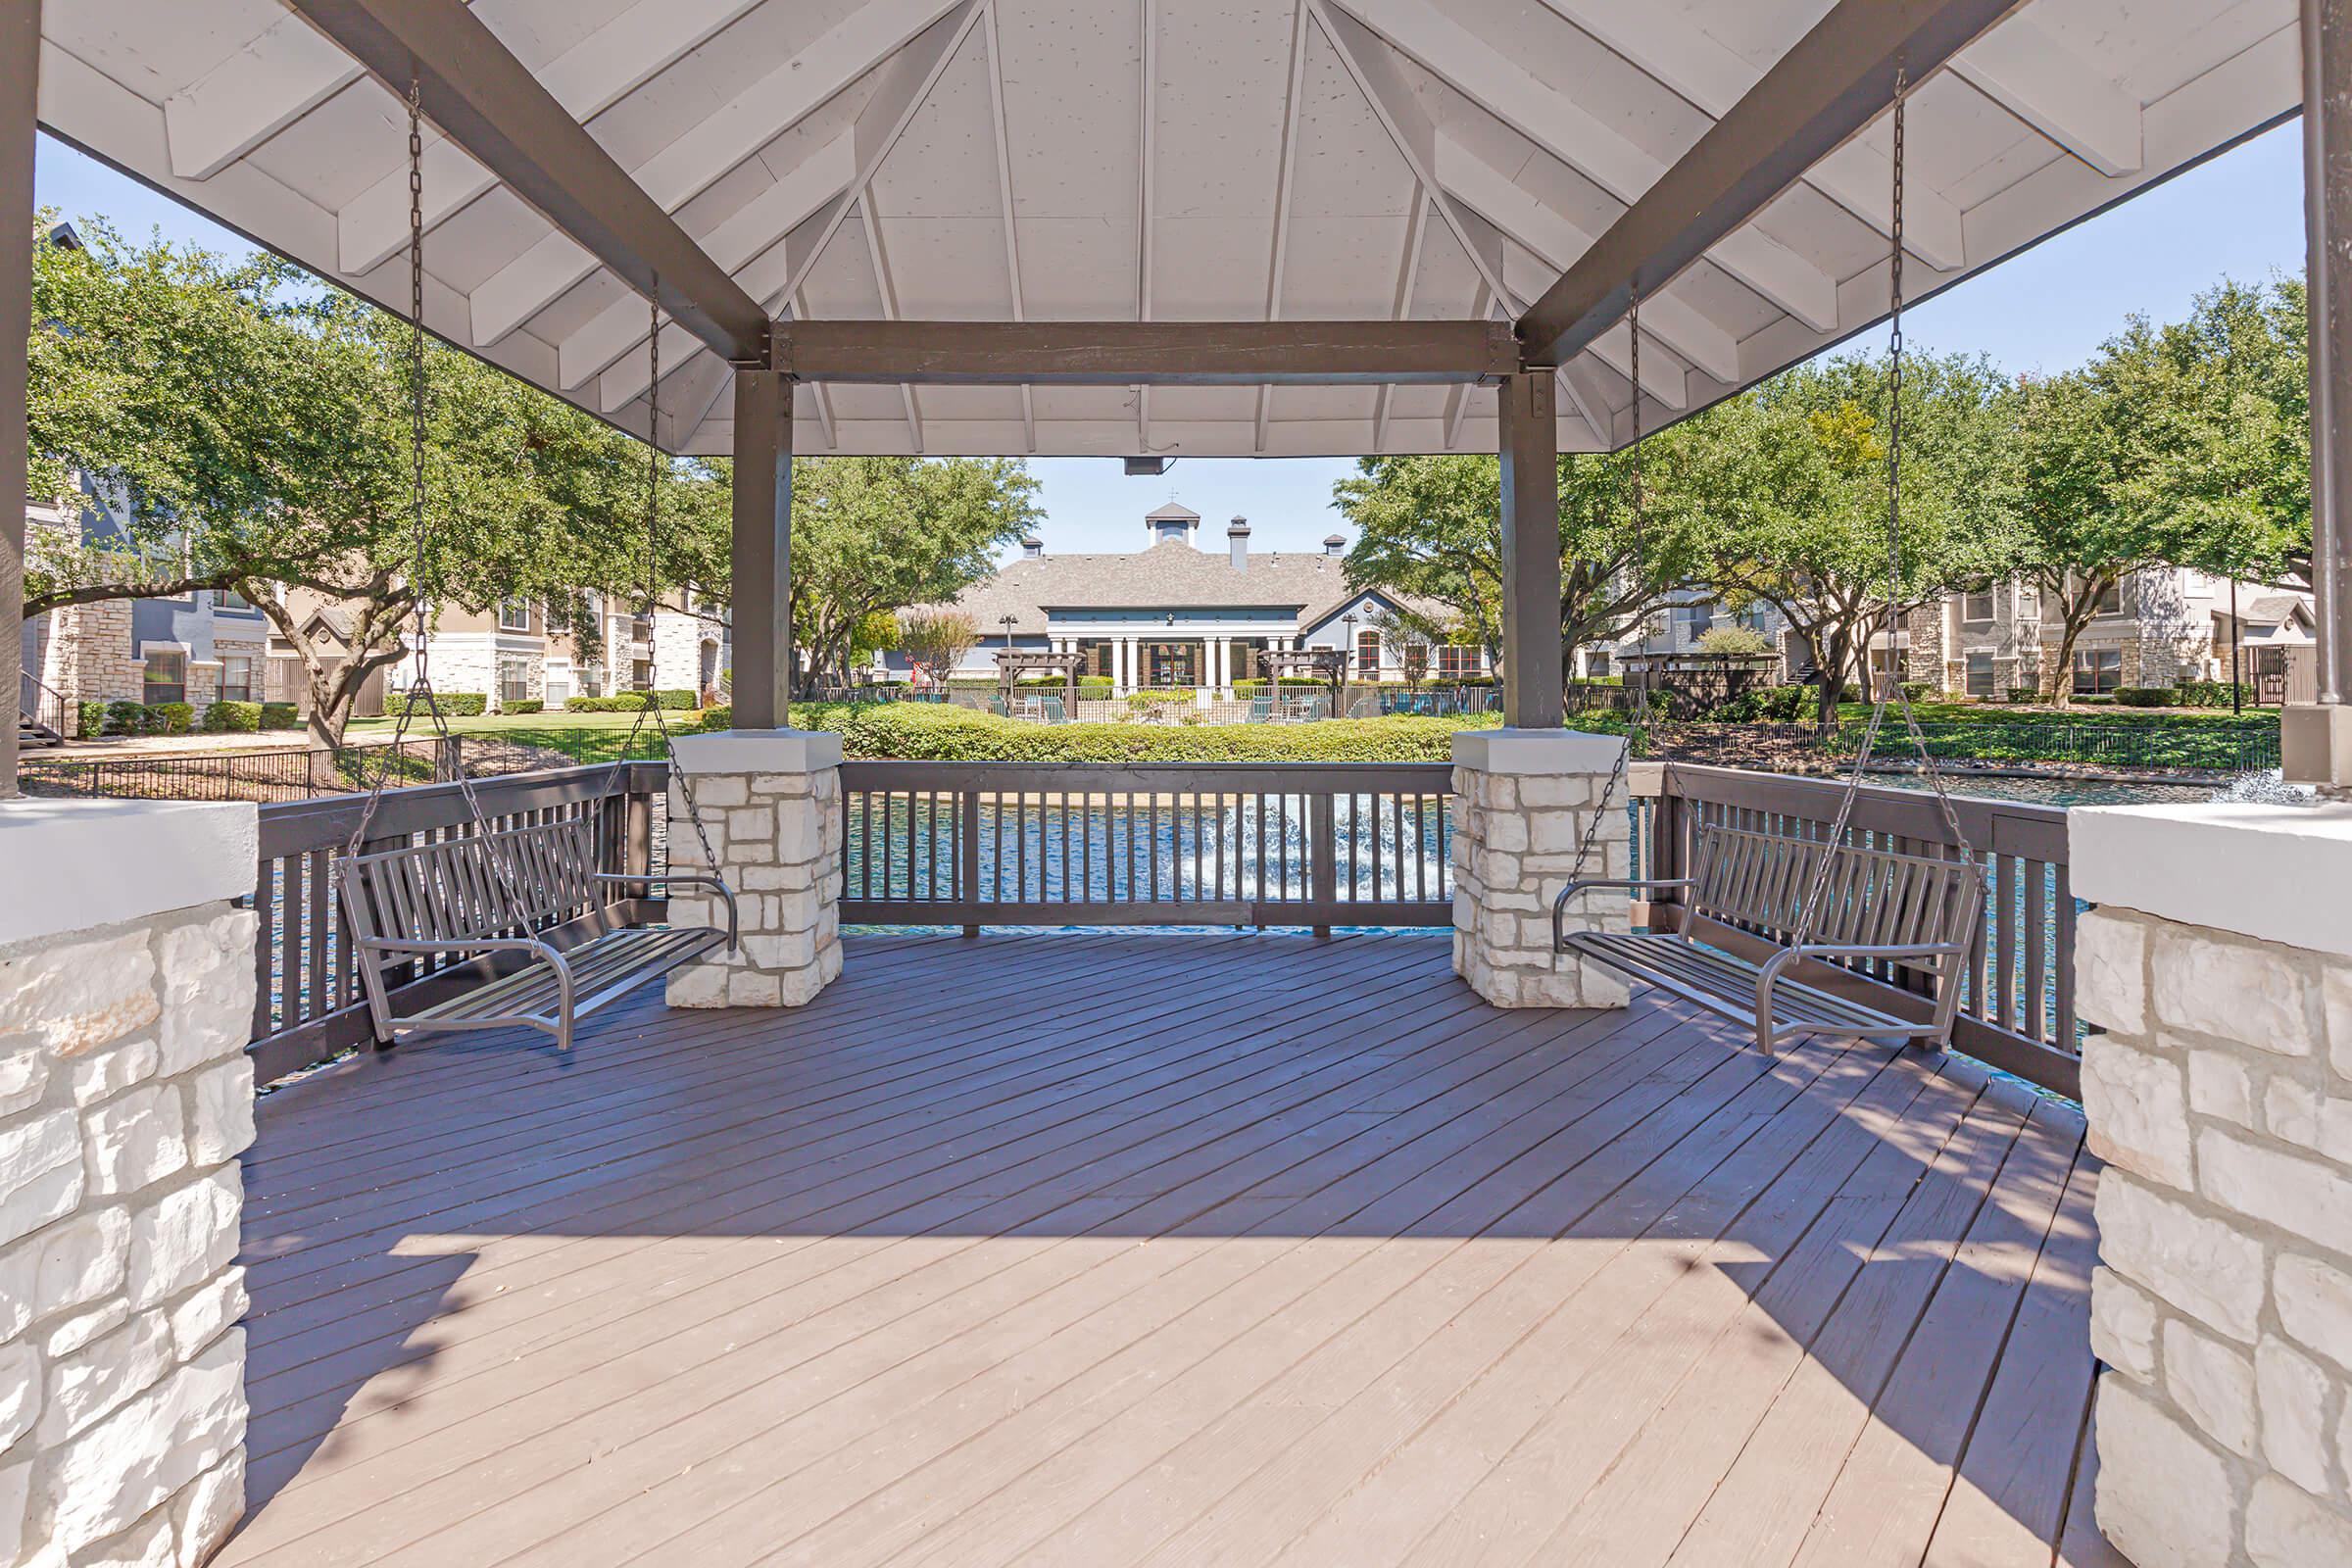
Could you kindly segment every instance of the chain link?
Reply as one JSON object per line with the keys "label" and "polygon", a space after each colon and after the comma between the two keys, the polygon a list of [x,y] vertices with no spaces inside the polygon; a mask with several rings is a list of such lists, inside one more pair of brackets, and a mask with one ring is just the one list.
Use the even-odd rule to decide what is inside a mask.
{"label": "chain link", "polygon": [[646,602],[648,620],[648,654],[656,684],[641,707],[613,762],[613,779],[628,760],[649,710],[654,718],[662,749],[702,851],[704,867],[715,875],[720,868],[695,797],[690,775],[676,767],[671,755],[674,743],[660,701],[658,648],[660,579],[659,563],[660,500],[663,460],[660,446],[661,379],[660,334],[662,326],[658,274],[653,280],[649,329],[648,453]]}
{"label": "chain link", "polygon": [[[1633,554],[1636,595],[1646,595],[1645,481],[1641,382],[1641,295],[1638,287],[1631,292],[1629,310],[1632,437],[1630,449]],[[1634,695],[1634,712],[1624,752],[1606,780],[1582,836],[1568,880],[1571,886],[1581,878],[1614,802],[1619,785],[1629,774],[1637,736],[1646,740],[1649,716],[1646,685],[1637,685]],[[1637,623],[1636,632],[1645,641],[1648,620],[1645,613]]]}

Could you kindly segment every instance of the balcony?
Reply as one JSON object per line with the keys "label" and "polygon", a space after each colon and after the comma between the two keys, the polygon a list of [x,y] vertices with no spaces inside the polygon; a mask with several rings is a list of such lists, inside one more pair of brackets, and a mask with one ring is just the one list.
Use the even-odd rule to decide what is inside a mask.
{"label": "balcony", "polygon": [[1152,934],[853,935],[844,977],[803,1010],[669,1011],[650,993],[559,1058],[538,1036],[476,1035],[345,1061],[266,1098],[246,1168],[251,1513],[220,1563],[1143,1563],[2115,1561],[2089,1525],[2087,1285],[2095,1164],[2077,1110],[1953,1056],[1827,1040],[1768,1062],[1727,1029],[1648,996],[1613,1012],[1490,1008],[1453,976],[1442,934]]}

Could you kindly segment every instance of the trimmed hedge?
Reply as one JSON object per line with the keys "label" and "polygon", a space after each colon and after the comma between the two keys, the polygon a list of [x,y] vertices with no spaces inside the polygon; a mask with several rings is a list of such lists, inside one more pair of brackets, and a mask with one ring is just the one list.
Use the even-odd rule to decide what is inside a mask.
{"label": "trimmed hedge", "polygon": [[302,727],[302,720],[297,704],[282,702],[267,702],[260,705],[259,725],[262,730],[277,730],[296,729]]}
{"label": "trimmed hedge", "polygon": [[1043,726],[941,705],[889,705],[885,706],[797,705],[792,717],[803,727],[840,729],[848,757],[882,760],[1125,762],[1310,761],[1449,761],[1451,735],[1460,729],[1491,727],[1500,721],[1495,715],[1450,718],[1411,716],[1327,721],[1311,725],[1151,725],[1083,723]]}
{"label": "trimmed hedge", "polygon": [[105,732],[107,713],[107,704],[94,700],[83,700],[76,703],[77,733],[80,738],[95,737]]}
{"label": "trimmed hedge", "polygon": [[203,715],[201,728],[208,733],[243,733],[258,732],[261,727],[262,704],[249,702],[221,700],[208,705]]}
{"label": "trimmed hedge", "polygon": [[[479,716],[487,710],[488,696],[482,693],[435,692],[434,699],[443,717]],[[395,718],[410,716],[411,699],[407,694],[391,694],[384,699],[384,716]],[[417,703],[414,716],[429,717],[432,710],[430,705]]]}
{"label": "trimmed hedge", "polygon": [[564,710],[576,712],[634,712],[646,710],[649,696],[664,710],[692,710],[695,707],[695,693],[681,689],[662,689],[653,692],[633,691],[598,697],[576,696],[565,700]]}
{"label": "trimmed hedge", "polygon": [[167,734],[187,734],[193,729],[196,711],[193,706],[185,702],[171,702],[147,706],[153,726],[152,732]]}
{"label": "trimmed hedge", "polygon": [[105,706],[103,732],[110,735],[134,735],[152,733],[146,705],[130,700],[115,700]]}
{"label": "trimmed hedge", "polygon": [[2153,708],[2173,706],[2174,692],[2168,688],[2144,687],[2119,687],[2112,695],[2117,706],[2139,708]]}
{"label": "trimmed hedge", "polygon": [[535,699],[502,701],[501,711],[507,714],[535,714],[544,711],[544,701]]}

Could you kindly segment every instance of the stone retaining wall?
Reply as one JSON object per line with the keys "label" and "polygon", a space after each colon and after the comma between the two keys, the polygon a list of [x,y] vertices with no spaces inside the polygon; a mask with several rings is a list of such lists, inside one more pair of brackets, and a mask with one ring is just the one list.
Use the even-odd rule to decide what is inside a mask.
{"label": "stone retaining wall", "polygon": [[253,1139],[253,1072],[244,1052],[253,1000],[254,914],[220,902],[0,948],[0,1564],[70,1568],[100,1564],[198,1564],[219,1545],[243,1510],[245,1293],[236,1255],[242,1192],[237,1156]]}
{"label": "stone retaining wall", "polygon": [[2137,1568],[2252,1564],[2264,1568],[2352,1564],[2352,958],[2233,935],[2110,906],[2082,918],[2076,953],[2079,1011],[2103,1030],[2084,1041],[2082,1082],[2091,1148],[2109,1162],[2096,1202],[2103,1260],[2092,1281],[2092,1348],[2106,1365],[2097,1394],[2098,1523]]}

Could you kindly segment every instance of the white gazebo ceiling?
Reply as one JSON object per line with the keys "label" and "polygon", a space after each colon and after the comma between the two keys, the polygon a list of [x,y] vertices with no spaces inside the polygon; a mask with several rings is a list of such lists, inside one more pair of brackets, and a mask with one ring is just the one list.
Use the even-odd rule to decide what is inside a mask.
{"label": "white gazebo ceiling", "polygon": [[[713,259],[778,317],[1002,320],[1515,318],[1823,15],[1831,0],[475,0],[476,16]],[[2031,0],[1918,89],[1909,114],[1909,294],[1946,285],[2270,124],[2300,102],[2296,0]],[[40,120],[64,137],[362,295],[406,311],[405,117],[397,99],[278,0],[48,0],[41,64]],[[1494,450],[1495,392],[1478,387],[800,386],[795,396],[803,453],[1327,455]],[[1884,116],[1644,306],[1643,388],[1667,416],[1706,405],[1880,319],[1887,305],[1888,130]],[[438,333],[625,427],[646,429],[647,306],[473,161],[427,130],[427,323]],[[662,334],[662,444],[713,455],[731,448],[727,367],[674,326]],[[1587,450],[1626,439],[1628,335],[1620,325],[1561,371],[1562,445]]]}

